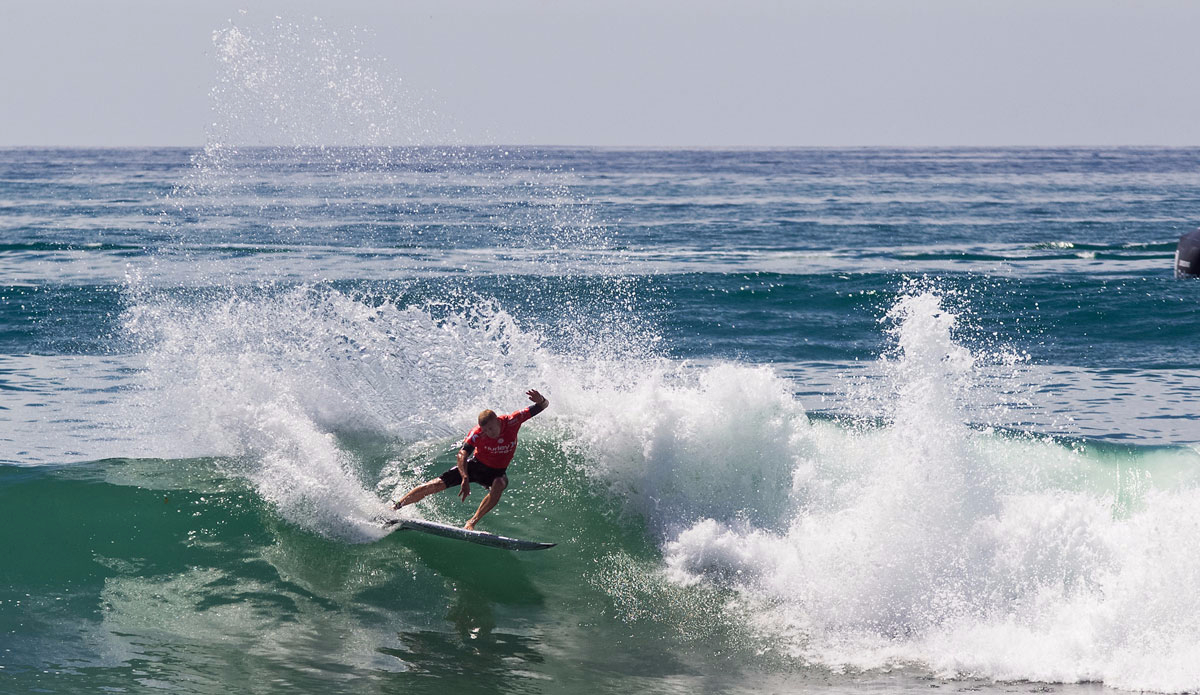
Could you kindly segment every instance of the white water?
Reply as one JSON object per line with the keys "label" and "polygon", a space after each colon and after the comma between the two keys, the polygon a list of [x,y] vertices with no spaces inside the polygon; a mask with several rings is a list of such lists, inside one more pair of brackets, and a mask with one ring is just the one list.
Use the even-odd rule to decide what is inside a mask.
{"label": "white water", "polygon": [[[754,627],[790,657],[840,670],[918,666],[939,675],[1060,682],[1100,681],[1121,688],[1182,692],[1200,688],[1200,490],[1195,473],[1200,457],[1190,450],[1164,450],[1108,456],[1042,439],[1005,437],[968,428],[961,407],[972,385],[975,357],[953,340],[954,319],[934,293],[919,292],[903,298],[891,312],[897,355],[887,366],[890,399],[885,426],[855,430],[806,422],[771,378],[727,367],[710,372],[682,415],[656,409],[658,422],[643,429],[679,431],[692,447],[644,447],[640,453],[620,442],[597,456],[605,473],[638,490],[637,506],[647,512],[664,539],[665,573],[678,584],[712,583],[734,590],[734,610],[751,614]],[[730,405],[751,411],[758,430],[720,412]],[[775,508],[781,485],[790,492],[782,518],[761,511]],[[719,499],[682,481],[700,477],[721,493]]]}
{"label": "white water", "polygon": [[[725,363],[702,367],[597,350],[586,359],[550,350],[509,315],[485,303],[470,311],[369,302],[330,290],[301,288],[249,297],[234,295],[203,302],[146,298],[129,314],[128,327],[147,341],[146,403],[183,449],[227,456],[286,517],[326,535],[362,539],[389,486],[415,482],[410,462],[452,446],[480,407],[520,408],[525,388],[540,387],[552,400],[552,409],[526,427],[557,430],[565,452],[583,456],[590,478],[642,519],[663,548],[663,574],[678,585],[710,584],[731,591],[730,615],[747,615],[751,627],[787,657],[840,670],[916,667],[938,675],[1060,682],[1099,681],[1122,688],[1178,692],[1200,688],[1200,456],[1188,449],[1103,449],[968,427],[962,409],[980,383],[978,357],[954,341],[954,318],[933,292],[913,291],[889,315],[896,349],[882,363],[886,386],[850,403],[874,404],[885,425],[854,427],[809,420],[787,382],[767,368]],[[385,470],[385,485],[377,488],[332,434],[357,430],[388,434],[413,453]]]}
{"label": "white water", "polygon": [[159,450],[173,456],[218,455],[227,459],[291,520],[330,536],[353,538],[372,535],[371,518],[381,510],[373,481],[362,480],[362,466],[339,446],[334,433],[363,432],[381,434],[417,444],[457,434],[459,421],[469,421],[469,410],[480,402],[496,402],[496,393],[521,394],[516,388],[496,389],[497,383],[511,384],[509,375],[525,372],[535,348],[530,337],[517,332],[504,312],[488,311],[435,320],[428,311],[385,303],[375,306],[335,291],[318,291],[302,287],[277,292],[235,292],[213,299],[146,297],[127,313],[126,328],[143,343],[147,364],[138,403],[148,433],[160,432]]}

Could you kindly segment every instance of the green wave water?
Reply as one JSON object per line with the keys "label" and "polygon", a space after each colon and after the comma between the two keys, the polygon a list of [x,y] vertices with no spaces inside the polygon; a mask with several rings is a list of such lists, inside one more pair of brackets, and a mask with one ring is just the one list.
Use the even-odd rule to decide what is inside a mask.
{"label": "green wave water", "polygon": [[[464,692],[589,690],[598,674],[610,681],[724,679],[737,656],[754,654],[735,623],[722,614],[719,596],[708,589],[677,589],[654,574],[659,554],[640,520],[623,515],[610,499],[552,452],[554,443],[534,437],[501,506],[485,522],[490,531],[559,541],[554,552],[531,557],[405,532],[353,541],[331,539],[287,521],[246,482],[220,472],[237,462],[213,460],[112,459],[57,468],[0,468],[0,542],[4,547],[0,664],[10,693],[38,688],[66,692],[167,683],[186,692],[228,692],[231,682],[247,692],[274,692],[291,687],[324,692],[359,692],[398,687],[407,692]],[[474,507],[445,494],[422,509],[434,518],[466,517]],[[709,661],[714,651],[727,654],[720,664]]]}
{"label": "green wave water", "polygon": [[[711,517],[664,546],[680,527],[629,503],[643,485],[609,485],[551,429],[525,434],[508,492],[484,525],[497,533],[559,542],[547,553],[518,554],[407,532],[383,535],[364,517],[359,535],[339,538],[322,513],[293,507],[290,520],[244,477],[246,462],[233,459],[112,459],[55,467],[0,467],[0,545],[7,551],[0,569],[0,659],[6,692],[92,692],[104,688],[146,693],[162,687],[189,693],[246,692],[581,692],[760,692],[764,684],[791,691],[822,687],[923,691],[929,687],[922,669],[900,659],[884,670],[835,667],[805,650],[824,639],[816,632],[797,642],[761,622],[810,590],[798,583],[778,597],[762,580],[775,554],[759,548],[761,530],[743,538],[739,561],[720,542],[697,555],[680,547],[711,531]],[[1074,453],[1030,439],[983,436],[978,443],[1026,461],[1031,454],[1073,461],[1033,487],[1094,496],[1123,524],[1154,505],[1155,491],[1195,490],[1196,453],[1080,443]],[[353,457],[364,486],[382,477],[376,492],[380,512],[393,484],[417,479],[410,444],[349,432],[339,442]],[[460,523],[475,507],[445,493],[419,505],[426,517]],[[884,436],[817,423],[818,430],[852,448],[854,438]],[[703,491],[671,488],[690,484],[686,475],[657,491],[666,507],[672,494],[705,501]],[[746,529],[746,511],[735,498],[716,523]],[[810,512],[784,511],[778,533],[812,518]],[[452,466],[452,453],[446,443],[428,469]],[[699,582],[671,576],[683,566],[708,578]],[[1054,566],[1043,564],[1022,581],[1055,582],[1036,573]],[[973,687],[970,670],[957,675],[957,687]],[[787,535],[773,541],[787,555]]]}

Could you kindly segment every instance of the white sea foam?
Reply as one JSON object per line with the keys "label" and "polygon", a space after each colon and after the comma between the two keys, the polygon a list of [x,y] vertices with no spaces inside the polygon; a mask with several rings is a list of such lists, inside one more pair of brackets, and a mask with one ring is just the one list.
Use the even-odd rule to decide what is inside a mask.
{"label": "white sea foam", "polygon": [[332,434],[362,428],[435,449],[455,440],[480,406],[519,407],[527,387],[543,388],[554,406],[529,427],[558,429],[565,450],[583,456],[588,476],[645,521],[663,547],[663,574],[680,585],[714,584],[731,590],[738,614],[789,657],[838,669],[874,669],[914,663],[940,675],[1071,682],[1100,681],[1119,687],[1177,692],[1200,687],[1198,650],[1200,498],[1195,451],[1177,449],[1099,451],[1046,438],[1007,435],[968,426],[962,408],[979,385],[980,357],[955,341],[956,319],[935,292],[913,290],[888,315],[895,348],[881,363],[885,387],[856,402],[870,405],[885,424],[856,427],[809,419],[788,382],[768,368],[726,363],[699,365],[613,352],[594,344],[557,352],[501,309],[475,301],[408,306],[323,289],[299,288],[188,301],[149,294],[134,301],[127,324],[146,343],[147,381],[143,394],[197,453],[224,453],[286,517],[326,535],[363,539],[381,496]]}
{"label": "white sea foam", "polygon": [[[954,341],[954,319],[933,292],[916,292],[903,298],[891,312],[897,353],[888,366],[891,403],[884,426],[854,431],[797,418],[767,441],[791,443],[772,460],[787,464],[772,476],[751,455],[746,469],[693,454],[684,460],[713,476],[726,495],[723,507],[708,496],[677,500],[655,524],[665,530],[682,521],[687,528],[663,535],[667,575],[680,584],[707,582],[729,587],[762,633],[792,657],[835,668],[870,669],[917,663],[941,675],[1064,682],[1097,681],[1124,688],[1180,692],[1200,687],[1200,620],[1199,489],[1194,469],[1199,460],[1191,451],[1163,450],[1154,463],[1130,452],[1116,461],[1049,440],[1017,439],[967,428],[960,407],[973,375],[973,355]],[[790,470],[792,481],[786,526],[758,522],[743,511],[751,492],[725,482],[744,472],[771,480]],[[760,381],[755,389],[759,403],[787,402],[780,386]],[[667,489],[697,472],[689,468],[668,482],[653,481],[659,473],[642,473],[649,489]],[[650,448],[641,462],[647,471],[657,471],[665,458]],[[751,430],[745,450],[763,449]],[[1175,471],[1156,483],[1150,469]],[[694,411],[712,407],[702,397],[691,404]],[[718,390],[703,393],[722,401]]]}
{"label": "white sea foam", "polygon": [[436,321],[428,310],[385,303],[374,305],[341,293],[302,287],[274,292],[231,292],[217,298],[142,295],[126,315],[126,328],[142,344],[147,364],[140,394],[142,414],[153,422],[145,428],[160,435],[161,455],[219,455],[226,458],[290,519],[331,536],[352,537],[363,533],[380,505],[370,482],[361,479],[361,469],[336,442],[334,432],[359,431],[383,432],[402,439],[416,440],[456,433],[470,408],[500,392],[518,393],[508,375],[528,374],[534,338],[516,331],[508,314],[493,310],[453,314]]}
{"label": "white sea foam", "polygon": [[[537,266],[560,274],[579,264],[580,251],[608,248],[607,235],[556,174],[533,167],[518,175],[467,149],[396,147],[427,142],[451,142],[425,123],[432,113],[383,63],[360,52],[357,36],[342,36],[316,19],[299,23],[277,18],[266,31],[237,23],[213,34],[218,70],[212,97],[215,118],[193,170],[167,199],[173,242],[141,279],[130,279],[124,326],[146,361],[132,419],[159,456],[219,455],[289,519],[324,534],[344,538],[370,537],[379,502],[372,482],[363,480],[363,467],[337,443],[337,434],[355,430],[382,433],[408,443],[450,440],[483,404],[518,404],[524,389],[547,382],[541,375],[555,364],[537,332],[521,332],[509,314],[479,297],[443,296],[420,306],[400,305],[386,298],[353,296],[328,289],[271,287],[270,278],[364,278],[360,269],[339,274],[340,252],[306,258],[288,268],[256,258],[240,264],[195,251],[222,239],[296,249],[309,232],[298,223],[322,227],[357,220],[365,207],[403,204],[409,238],[391,227],[391,218],[379,224],[386,249],[424,244],[416,215],[451,227],[456,243],[473,230],[462,251],[430,253],[440,266],[453,261],[455,274],[526,244],[537,250]],[[580,343],[613,330],[601,320],[565,322],[551,327],[559,343]],[[441,212],[448,202],[461,203],[464,189],[472,191],[471,208],[488,208],[485,230]],[[619,325],[629,326],[620,280],[601,291]],[[572,317],[572,297],[558,313]],[[449,129],[449,122],[438,116],[431,123]],[[582,347],[575,357],[595,354]]]}

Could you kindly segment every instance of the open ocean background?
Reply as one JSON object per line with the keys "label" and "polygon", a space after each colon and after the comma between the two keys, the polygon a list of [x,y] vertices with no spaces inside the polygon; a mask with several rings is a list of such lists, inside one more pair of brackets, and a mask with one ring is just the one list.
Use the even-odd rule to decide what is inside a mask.
{"label": "open ocean background", "polygon": [[[1175,241],[1198,223],[1200,149],[624,149],[383,146],[448,127],[338,34],[279,21],[262,34],[232,26],[214,33],[213,123],[202,149],[0,149],[0,692],[361,693],[775,693],[1200,691],[1200,363],[1200,283],[1172,277]],[[552,407],[523,428],[509,489],[483,529],[560,544],[544,553],[511,553],[404,532],[384,537],[375,519],[391,497],[447,468],[479,409],[517,410],[530,387],[544,391]],[[438,496],[417,508],[427,518],[462,524],[480,497]]]}

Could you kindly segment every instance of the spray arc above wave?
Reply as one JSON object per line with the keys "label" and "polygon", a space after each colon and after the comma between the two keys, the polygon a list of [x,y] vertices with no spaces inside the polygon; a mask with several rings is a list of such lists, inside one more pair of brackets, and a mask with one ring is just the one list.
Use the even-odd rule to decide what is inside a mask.
{"label": "spray arc above wave", "polygon": [[[1066,682],[1099,681],[1120,687],[1178,692],[1195,689],[1200,672],[1181,664],[1195,664],[1197,611],[1194,591],[1200,563],[1189,551],[1200,520],[1193,503],[1200,490],[1193,474],[1155,485],[1148,473],[1131,476],[1081,448],[1029,436],[1014,436],[968,427],[960,405],[975,377],[975,356],[954,340],[955,319],[935,293],[917,291],[904,296],[890,312],[897,353],[883,365],[885,390],[891,402],[884,425],[849,429],[826,422],[796,423],[794,458],[780,457],[777,477],[790,474],[793,485],[783,523],[762,523],[732,505],[720,510],[698,498],[663,538],[666,575],[680,585],[711,584],[733,591],[730,610],[743,614],[780,652],[803,661],[837,669],[871,669],[913,664],[941,675]],[[1195,455],[1176,450],[1180,466],[1195,466]],[[1137,471],[1137,457],[1116,464]]]}
{"label": "spray arc above wave", "polygon": [[504,312],[481,311],[437,320],[420,308],[385,303],[373,305],[335,291],[296,288],[275,293],[233,293],[218,299],[151,297],[138,302],[127,313],[127,330],[142,341],[147,363],[140,409],[158,423],[148,428],[166,434],[165,447],[182,447],[181,453],[223,456],[292,520],[332,535],[347,536],[370,519],[379,504],[358,463],[338,443],[334,434],[361,429],[413,441],[447,435],[466,408],[530,373],[536,349],[533,338],[517,330]]}

